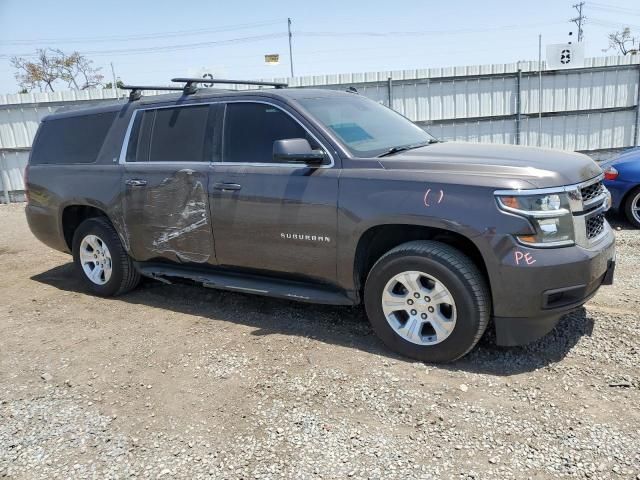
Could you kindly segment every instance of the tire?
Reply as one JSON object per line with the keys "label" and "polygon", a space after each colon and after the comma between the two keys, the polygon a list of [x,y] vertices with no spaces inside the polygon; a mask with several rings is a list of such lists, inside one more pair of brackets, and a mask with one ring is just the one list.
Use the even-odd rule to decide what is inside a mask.
{"label": "tire", "polygon": [[135,288],[140,281],[140,274],[135,268],[131,259],[124,249],[116,231],[109,221],[104,218],[99,217],[86,220],[76,229],[73,237],[72,248],[74,263],[81,278],[86,287],[95,295],[106,297],[121,295]]}
{"label": "tire", "polygon": [[[488,287],[484,277],[474,263],[460,251],[446,244],[435,241],[412,241],[395,247],[380,258],[369,272],[364,291],[365,308],[370,322],[375,332],[386,345],[399,354],[422,361],[434,363],[445,363],[459,359],[471,350],[481,338],[490,319],[491,299]],[[386,303],[383,307],[383,297]]]}
{"label": "tire", "polygon": [[624,212],[626,217],[631,224],[637,228],[640,228],[640,210],[637,209],[640,208],[640,187],[637,187],[631,191],[626,198],[624,205]]}

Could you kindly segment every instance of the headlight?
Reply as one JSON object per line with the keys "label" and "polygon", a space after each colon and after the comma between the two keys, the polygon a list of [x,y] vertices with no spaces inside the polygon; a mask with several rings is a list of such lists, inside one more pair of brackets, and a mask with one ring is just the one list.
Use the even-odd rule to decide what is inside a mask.
{"label": "headlight", "polygon": [[540,247],[545,246],[552,247],[573,245],[574,241],[574,233],[573,220],[570,209],[569,198],[565,192],[536,195],[501,195],[497,196],[498,203],[501,209],[523,216],[529,219],[537,233],[530,235],[521,235],[517,237],[520,242],[527,245]]}

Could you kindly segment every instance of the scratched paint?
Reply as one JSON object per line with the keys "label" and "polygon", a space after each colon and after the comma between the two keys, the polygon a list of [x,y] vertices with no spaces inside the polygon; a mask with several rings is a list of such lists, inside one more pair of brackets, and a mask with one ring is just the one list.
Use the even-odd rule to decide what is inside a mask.
{"label": "scratched paint", "polygon": [[[432,199],[435,199],[436,203],[437,204],[439,204],[443,201],[444,197],[444,191],[441,189],[436,192],[435,190],[433,193]],[[433,190],[429,188],[425,193],[423,200],[424,204],[427,208],[431,206],[430,202],[430,198],[432,191]]]}
{"label": "scratched paint", "polygon": [[205,263],[213,252],[213,246],[208,208],[206,188],[206,176],[188,169],[177,172],[162,181],[157,187],[149,189],[147,207],[153,209],[154,229],[158,233],[152,242],[152,250],[165,257],[175,255],[176,259],[183,262]]}
{"label": "scratched paint", "polygon": [[514,257],[516,265],[531,265],[535,263],[536,261],[531,253],[526,252],[526,253],[519,250],[515,250],[514,253]]}

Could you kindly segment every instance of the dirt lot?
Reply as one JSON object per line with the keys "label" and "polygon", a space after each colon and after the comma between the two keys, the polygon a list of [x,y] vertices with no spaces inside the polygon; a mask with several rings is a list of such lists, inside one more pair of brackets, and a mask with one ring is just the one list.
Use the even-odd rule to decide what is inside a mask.
{"label": "dirt lot", "polygon": [[585,308],[567,317],[547,338],[525,348],[499,349],[486,338],[466,359],[444,368],[410,361],[391,355],[373,335],[360,309],[312,306],[182,285],[173,287],[149,281],[132,293],[116,299],[99,299],[86,294],[74,275],[70,257],[45,248],[28,231],[22,205],[0,206],[0,477],[19,478],[373,478],[388,479],[491,478],[538,479],[559,477],[640,479],[640,233],[623,225],[618,233],[618,267],[615,287],[604,288]]}

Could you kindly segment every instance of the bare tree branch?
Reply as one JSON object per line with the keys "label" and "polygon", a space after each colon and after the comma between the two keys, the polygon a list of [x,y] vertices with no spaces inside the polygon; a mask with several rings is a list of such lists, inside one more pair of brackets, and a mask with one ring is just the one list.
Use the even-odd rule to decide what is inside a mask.
{"label": "bare tree branch", "polygon": [[609,47],[602,52],[606,52],[610,50],[614,50],[625,56],[628,54],[637,54],[640,40],[633,36],[629,27],[625,27],[622,31],[613,32],[608,35]]}
{"label": "bare tree branch", "polygon": [[77,52],[73,52],[69,55],[58,49],[37,49],[37,60],[32,61],[22,57],[13,57],[10,62],[16,70],[15,77],[21,88],[30,91],[34,89],[54,91],[54,86],[61,82],[65,82],[68,88],[77,89],[83,89],[92,88],[102,84],[103,76],[100,72],[101,68],[94,67],[93,62]]}

